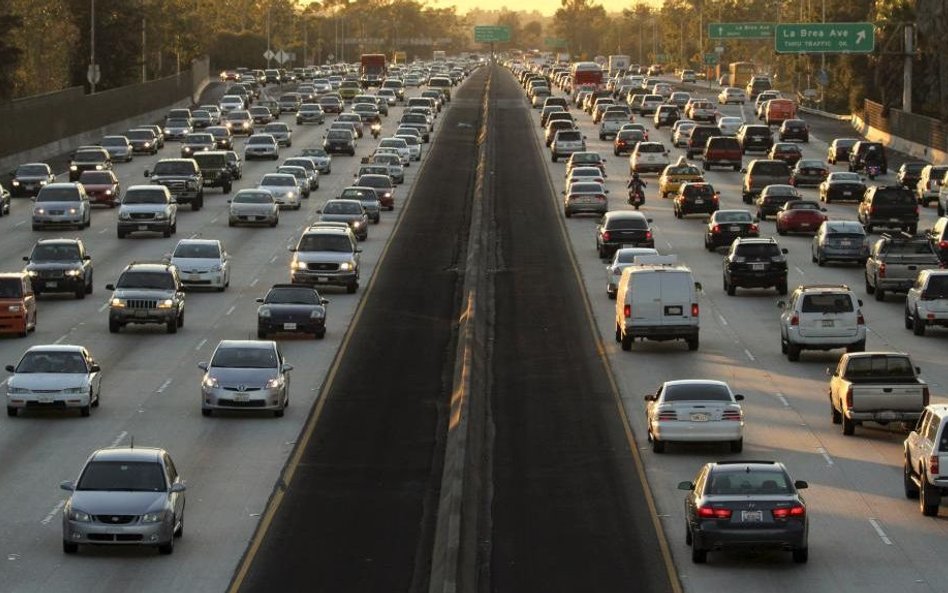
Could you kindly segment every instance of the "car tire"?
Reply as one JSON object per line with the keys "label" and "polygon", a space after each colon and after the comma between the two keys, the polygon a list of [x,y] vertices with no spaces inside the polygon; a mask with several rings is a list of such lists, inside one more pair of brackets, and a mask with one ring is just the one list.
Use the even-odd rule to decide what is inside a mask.
{"label": "car tire", "polygon": [[940,496],[937,491],[929,485],[927,477],[921,473],[920,478],[921,486],[919,492],[919,505],[922,516],[937,516],[940,504]]}
{"label": "car tire", "polygon": [[788,291],[788,285],[786,280],[781,283],[777,283],[776,289],[779,295],[783,296],[787,295]]}
{"label": "car tire", "polygon": [[665,452],[665,443],[651,435],[648,436],[651,442],[651,447],[653,452],[657,454],[661,454]]}
{"label": "car tire", "polygon": [[740,438],[729,443],[730,453],[741,453],[743,449],[743,440],[744,439]]}
{"label": "car tire", "polygon": [[787,344],[787,352],[786,350],[788,360],[792,362],[796,362],[800,360],[801,348],[800,346],[789,342]]}
{"label": "car tire", "polygon": [[203,417],[208,417],[212,416],[212,409],[208,408],[203,408],[202,406],[201,412]]}
{"label": "car tire", "polygon": [[109,319],[109,333],[119,333],[121,329],[122,325],[120,322]]}
{"label": "car tire", "polygon": [[909,330],[913,330],[913,320],[910,314],[908,306],[906,305],[903,316],[905,329]]}
{"label": "car tire", "polygon": [[737,287],[732,283],[728,282],[725,275],[723,282],[723,288],[728,296],[735,296]]}
{"label": "car tire", "polygon": [[838,425],[842,423],[842,415],[840,411],[836,409],[835,405],[831,401],[831,420],[833,425]]}
{"label": "car tire", "polygon": [[699,344],[699,339],[696,335],[695,337],[686,339],[687,346],[689,351],[697,351],[699,348],[700,342]]}
{"label": "car tire", "polygon": [[693,564],[705,564],[707,561],[707,550],[699,549],[693,541],[691,555]]}
{"label": "car tire", "polygon": [[801,548],[792,550],[792,556],[793,562],[799,564],[803,564],[807,563],[808,559],[808,548]]}
{"label": "car tire", "polygon": [[917,310],[916,311],[913,320],[912,326],[913,334],[917,336],[925,336],[926,326],[925,320],[920,317]]}
{"label": "car tire", "polygon": [[273,411],[273,413],[275,418],[280,418],[284,417],[285,413],[285,408],[281,408]]}
{"label": "car tire", "polygon": [[816,262],[819,267],[825,267],[826,263],[826,260],[821,253],[817,258]]}
{"label": "car tire", "polygon": [[176,334],[178,330],[178,325],[177,318],[173,318],[166,323],[166,332],[169,334]]}
{"label": "car tire", "polygon": [[875,290],[875,287],[870,284],[868,279],[868,275],[866,275],[865,280],[865,289],[866,293],[870,295],[874,294]]}
{"label": "car tire", "polygon": [[876,286],[874,293],[874,296],[876,301],[884,301],[886,293],[885,290],[880,287]]}
{"label": "car tire", "polygon": [[79,546],[77,543],[67,541],[63,539],[62,545],[63,553],[68,554],[75,554],[78,552]]}
{"label": "car tire", "polygon": [[842,434],[845,436],[850,436],[854,435],[855,427],[855,421],[843,415],[842,420]]}
{"label": "car tire", "polygon": [[123,239],[126,237],[126,233],[122,231],[118,230],[120,231],[117,231],[117,238],[119,239]]}
{"label": "car tire", "polygon": [[81,418],[82,417],[89,417],[91,413],[90,407],[91,406],[87,405],[85,406],[81,406],[79,409]]}
{"label": "car tire", "polygon": [[346,290],[348,294],[353,294],[357,291],[358,287],[358,282],[352,282],[346,285]]}
{"label": "car tire", "polygon": [[858,352],[865,352],[866,343],[864,339],[859,341],[854,343],[846,347],[846,351],[849,353]]}
{"label": "car tire", "polygon": [[624,351],[630,351],[632,346],[633,338],[629,335],[620,335],[621,349]]}
{"label": "car tire", "polygon": [[918,499],[920,496],[920,491],[919,486],[915,483],[907,458],[903,464],[903,488],[904,494],[907,499]]}
{"label": "car tire", "polygon": [[10,406],[7,406],[7,413],[8,417],[17,417],[18,413],[18,408]]}
{"label": "car tire", "polygon": [[174,550],[174,537],[173,534],[166,544],[159,544],[157,548],[160,555],[169,555],[173,554]]}
{"label": "car tire", "polygon": [[322,329],[314,333],[315,339],[324,339],[326,335],[326,330],[327,329],[323,328]]}

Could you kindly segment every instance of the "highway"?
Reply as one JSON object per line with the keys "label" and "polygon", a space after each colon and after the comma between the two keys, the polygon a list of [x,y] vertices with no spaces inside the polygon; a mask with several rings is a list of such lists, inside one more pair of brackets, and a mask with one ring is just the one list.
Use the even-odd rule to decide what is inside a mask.
{"label": "highway", "polygon": [[[0,244],[8,270],[16,270],[39,237],[81,236],[94,260],[94,295],[79,301],[64,295],[43,296],[38,305],[38,330],[25,339],[0,338],[0,360],[13,365],[30,345],[53,343],[86,345],[103,367],[102,402],[89,419],[70,414],[32,412],[5,420],[0,435],[0,506],[9,510],[0,521],[1,592],[187,591],[216,593],[225,589],[251,537],[283,467],[303,427],[368,284],[429,152],[425,144],[422,161],[406,168],[406,183],[397,187],[395,212],[383,212],[381,224],[371,226],[362,254],[362,288],[353,296],[333,287],[320,291],[329,301],[326,340],[281,339],[288,361],[294,365],[289,407],[283,419],[253,414],[219,414],[210,419],[201,417],[198,362],[207,360],[220,339],[255,338],[257,299],[273,284],[288,281],[289,248],[324,201],[351,183],[361,156],[369,155],[376,143],[370,136],[358,141],[357,157],[335,156],[333,169],[299,211],[282,211],[278,228],[227,227],[227,198],[217,189],[206,189],[205,207],[199,211],[179,210],[177,235],[167,239],[142,234],[118,241],[115,234],[117,210],[95,208],[91,228],[80,231],[30,231],[31,202],[14,198],[11,216],[0,219]],[[83,548],[77,556],[65,556],[61,549],[61,510],[67,496],[57,487],[61,481],[75,479],[88,455],[97,448],[129,444],[133,438],[137,445],[167,448],[187,485],[186,533],[168,559],[146,549]],[[129,261],[159,261],[181,237],[219,238],[232,255],[232,282],[226,293],[192,292],[187,295],[185,326],[175,335],[166,335],[160,327],[132,326],[115,335],[108,333],[105,284],[115,281]],[[123,187],[147,182],[142,173],[162,157],[178,157],[178,142],[168,142],[158,156],[136,156],[132,162],[115,165]],[[321,143],[326,125],[297,126],[285,115],[295,132],[293,148],[281,150],[281,159]],[[244,164],[244,174],[233,190],[252,186],[278,163],[253,161]],[[403,107],[398,105],[383,122],[383,136],[393,133]],[[246,140],[236,142],[239,155]]]}
{"label": "highway", "polygon": [[[0,542],[0,592],[224,591],[232,581],[244,591],[424,591],[453,352],[452,324],[458,313],[456,264],[463,246],[473,138],[486,67],[454,89],[459,98],[437,119],[434,139],[397,189],[395,213],[384,212],[363,246],[362,288],[354,296],[333,288],[321,291],[330,300],[327,338],[281,340],[292,370],[291,404],[282,420],[256,414],[199,415],[199,368],[220,339],[254,337],[256,298],[288,276],[289,247],[323,201],[348,185],[360,159],[335,156],[333,170],[300,211],[283,211],[277,228],[228,228],[226,198],[209,188],[203,210],[179,212],[177,237],[115,239],[116,210],[96,209],[91,228],[62,235],[82,237],[95,261],[95,294],[82,300],[50,295],[39,302],[39,328],[26,339],[0,338],[3,364],[14,364],[30,344],[85,344],[104,367],[102,403],[90,416],[37,412],[5,419],[0,435]],[[563,162],[550,163],[534,111],[509,72],[494,66],[492,191],[500,261],[494,269],[496,313],[490,402],[493,420],[490,520],[480,534],[482,591],[670,591],[707,592],[944,592],[948,527],[943,517],[926,519],[902,493],[902,431],[861,426],[851,438],[830,422],[825,369],[836,364],[840,352],[805,352],[797,364],[780,355],[777,296],[773,290],[743,290],[731,298],[721,288],[721,254],[703,250],[703,219],[676,220],[651,176],[644,211],[652,219],[658,251],[677,254],[701,283],[701,349],[690,353],[682,343],[636,342],[628,353],[613,341],[615,303],[605,295],[605,264],[594,251],[595,217],[562,217]],[[84,548],[74,557],[61,553],[61,481],[73,479],[90,452],[133,442],[167,448],[188,485],[185,535],[170,558],[139,549]],[[711,553],[708,565],[693,565],[684,542],[683,495],[675,484],[692,478],[702,463],[719,459],[776,459],[785,463],[795,479],[808,480],[809,564],[796,566],[785,553]],[[160,259],[182,237],[220,238],[232,255],[232,281],[227,293],[189,292],[185,327],[175,336],[155,327],[107,333],[106,289],[128,262]],[[671,446],[659,457],[647,447],[642,396],[667,379],[720,378],[746,396],[744,452],[736,455],[718,446]],[[878,302],[864,293],[861,267],[811,264],[808,236],[777,237],[789,251],[790,284],[847,282],[864,301],[869,349],[908,351],[932,388],[934,402],[947,403],[946,329],[915,336],[903,327],[901,295]],[[11,271],[38,238],[61,234],[29,230],[29,200],[14,199],[12,217],[0,219],[0,244]],[[591,149],[606,155],[610,208],[624,210],[628,166],[582,112],[575,112]],[[742,208],[739,173],[717,170],[704,174],[722,194],[722,208]],[[175,142],[158,154],[115,166],[124,187],[144,182],[142,172],[161,157],[178,156]],[[814,127],[803,158],[825,158],[827,144],[845,125],[825,122]],[[293,148],[280,151],[283,158],[321,141],[325,126],[295,126]],[[259,524],[298,439],[307,439],[289,466],[297,477],[278,487],[282,503]],[[252,187],[275,163],[250,162],[234,188]],[[831,218],[855,219],[854,203],[828,205]],[[401,106],[383,120],[383,137],[395,128]],[[749,116],[750,105],[721,107],[724,114]],[[649,121],[650,137],[671,146],[668,130],[655,131]],[[376,143],[370,138],[359,141],[358,156],[368,155]],[[919,228],[931,227],[937,216],[926,207]],[[890,173],[879,182],[894,182],[898,159],[890,157]],[[776,235],[771,219],[761,223],[762,236]]]}

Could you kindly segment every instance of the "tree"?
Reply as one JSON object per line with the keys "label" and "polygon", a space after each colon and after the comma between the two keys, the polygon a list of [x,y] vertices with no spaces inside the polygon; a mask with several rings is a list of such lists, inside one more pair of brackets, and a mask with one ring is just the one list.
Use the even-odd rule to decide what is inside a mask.
{"label": "tree", "polygon": [[569,51],[575,55],[590,57],[601,50],[599,40],[601,31],[607,28],[609,23],[602,5],[592,3],[592,0],[561,0],[561,6],[554,15],[554,30],[560,38],[566,39]]}

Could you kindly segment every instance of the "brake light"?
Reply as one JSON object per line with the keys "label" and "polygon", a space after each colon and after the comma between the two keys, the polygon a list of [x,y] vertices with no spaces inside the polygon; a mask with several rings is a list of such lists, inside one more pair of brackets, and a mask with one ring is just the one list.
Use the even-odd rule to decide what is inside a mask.
{"label": "brake light", "polygon": [[611,240],[611,236],[609,232],[605,230],[602,234],[602,240],[607,242]]}
{"label": "brake light", "polygon": [[916,216],[918,216],[920,212],[919,207],[917,204],[915,207],[915,212]]}
{"label": "brake light", "polygon": [[677,421],[677,414],[675,410],[661,410],[658,415],[658,421]]}
{"label": "brake light", "polygon": [[754,181],[752,177],[748,176],[747,179],[747,186],[749,187],[753,187],[754,183]]}
{"label": "brake light", "polygon": [[623,313],[625,318],[631,318],[631,305],[627,303],[624,307]]}
{"label": "brake light", "polygon": [[652,238],[652,233],[651,231],[647,231],[645,236],[647,240],[651,240]]}
{"label": "brake light", "polygon": [[713,226],[711,230],[712,233],[719,233],[720,231],[720,226],[716,224],[716,225]]}
{"label": "brake light", "polygon": [[795,314],[796,315],[793,315],[790,321],[790,325],[793,326],[798,326],[799,324],[799,316]]}
{"label": "brake light", "polygon": [[883,279],[886,275],[886,265],[884,262],[879,265],[878,272],[878,277]]}
{"label": "brake light", "polygon": [[759,230],[758,225],[754,224],[751,224],[750,227],[749,226],[751,232],[758,232]]}
{"label": "brake light", "polygon": [[853,406],[853,387],[851,384],[847,389],[845,401],[845,405],[847,409],[851,409]]}
{"label": "brake light", "polygon": [[938,245],[940,249],[948,249],[948,241],[940,241]]}
{"label": "brake light", "polygon": [[922,390],[923,398],[923,406],[928,406],[930,402],[930,393],[929,389],[926,385]]}
{"label": "brake light", "polygon": [[793,506],[789,507],[776,508],[771,510],[774,519],[801,518],[805,516],[806,512],[805,507],[799,504],[794,504]]}
{"label": "brake light", "polygon": [[929,455],[928,471],[929,475],[939,475],[939,460],[938,455]]}
{"label": "brake light", "polygon": [[698,507],[697,512],[699,518],[712,519],[730,519],[732,514],[731,509],[715,507],[708,505]]}
{"label": "brake light", "polygon": [[727,421],[741,421],[741,414],[740,410],[725,410],[722,415],[722,420]]}
{"label": "brake light", "polygon": [[857,325],[865,325],[865,320],[863,315],[861,311],[860,311],[857,316]]}
{"label": "brake light", "polygon": [[694,317],[698,317],[699,315],[699,306],[697,303],[693,303],[691,309],[691,316]]}

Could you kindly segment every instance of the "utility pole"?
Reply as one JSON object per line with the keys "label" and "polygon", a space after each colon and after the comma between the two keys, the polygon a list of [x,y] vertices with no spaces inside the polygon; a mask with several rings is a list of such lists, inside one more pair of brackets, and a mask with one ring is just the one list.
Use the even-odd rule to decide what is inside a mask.
{"label": "utility pole", "polygon": [[91,0],[90,36],[90,76],[89,74],[90,90],[91,94],[95,94],[96,80],[95,43],[95,0]]}
{"label": "utility pole", "polygon": [[147,79],[146,76],[146,19],[144,11],[144,0],[143,0],[142,5],[142,43],[141,41],[142,49],[142,83],[145,83]]}
{"label": "utility pole", "polygon": [[271,48],[271,12],[272,4],[268,4],[267,13],[266,27],[267,39],[267,68],[269,69],[271,65],[271,57],[272,53]]}
{"label": "utility pole", "polygon": [[903,28],[904,34],[904,60],[903,83],[903,93],[902,110],[907,113],[912,113],[912,76],[914,45],[914,24],[906,23]]}

